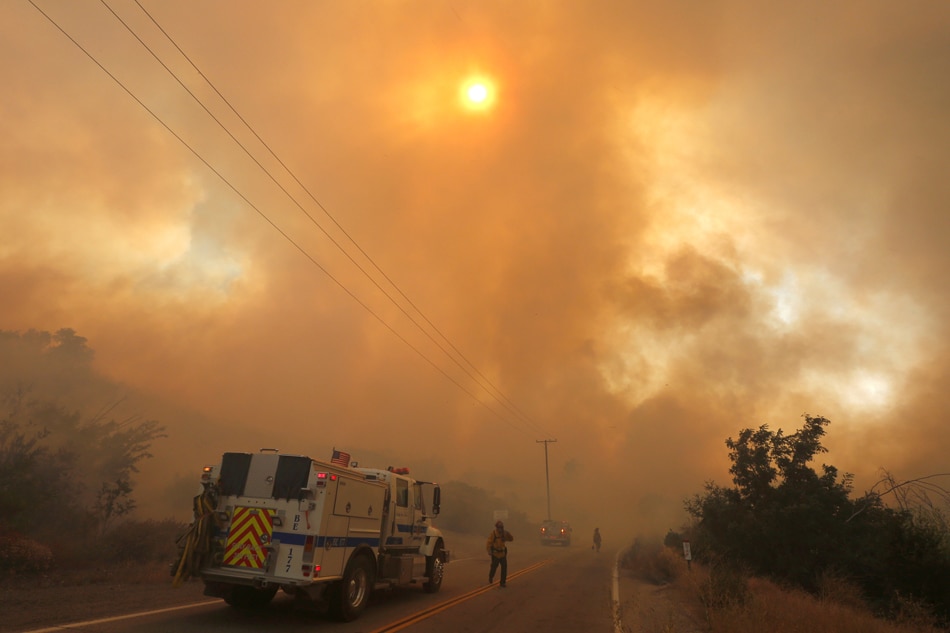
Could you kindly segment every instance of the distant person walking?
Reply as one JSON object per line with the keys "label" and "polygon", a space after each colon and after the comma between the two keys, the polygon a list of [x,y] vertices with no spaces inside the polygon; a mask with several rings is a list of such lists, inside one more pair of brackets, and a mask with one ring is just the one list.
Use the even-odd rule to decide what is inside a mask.
{"label": "distant person walking", "polygon": [[496,571],[500,565],[501,569],[500,580],[500,587],[506,587],[507,573],[507,542],[513,541],[513,535],[509,532],[505,530],[503,522],[499,519],[495,524],[495,528],[488,538],[486,546],[487,551],[491,558],[491,565],[489,573],[489,584],[493,583],[494,578]]}
{"label": "distant person walking", "polygon": [[600,551],[602,541],[600,531],[599,533],[599,528],[595,528],[593,536],[593,543],[592,547],[596,552]]}

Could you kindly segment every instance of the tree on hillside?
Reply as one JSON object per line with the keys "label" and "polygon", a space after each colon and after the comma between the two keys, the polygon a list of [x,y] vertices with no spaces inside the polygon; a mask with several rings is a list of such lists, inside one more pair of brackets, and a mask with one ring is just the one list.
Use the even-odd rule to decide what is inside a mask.
{"label": "tree on hillside", "polygon": [[923,599],[945,616],[950,614],[950,552],[940,544],[946,542],[945,523],[922,522],[906,509],[886,507],[880,495],[868,494],[858,501],[851,500],[852,478],[848,473],[840,477],[835,467],[823,464],[818,472],[810,465],[817,455],[826,451],[820,442],[830,421],[824,418],[805,415],[802,428],[791,434],[771,431],[765,424],[755,429],[743,429],[736,439],[726,439],[734,486],[725,488],[708,481],[703,492],[686,501],[686,511],[696,519],[692,539],[698,557],[730,563],[748,568],[753,573],[775,577],[814,591],[825,573],[845,575],[861,585],[870,599],[886,606],[900,595]]}
{"label": "tree on hillside", "polygon": [[85,420],[78,411],[71,411],[47,401],[28,397],[28,392],[20,390],[7,394],[0,402],[0,520],[21,531],[40,532],[60,520],[74,528],[84,526],[101,534],[115,518],[128,514],[135,506],[132,477],[141,461],[151,456],[149,450],[152,441],[164,436],[163,429],[156,421],[130,418],[120,422],[99,414]]}
{"label": "tree on hillside", "polygon": [[[66,527],[79,537],[101,535],[118,518],[128,515],[135,507],[133,478],[141,461],[148,458],[151,443],[165,434],[158,421],[141,419],[137,416],[113,417],[122,399],[114,396],[119,386],[97,374],[90,363],[94,355],[85,338],[68,328],[53,333],[31,330],[24,333],[0,331],[0,355],[5,361],[0,368],[0,528],[40,537]],[[105,397],[113,404],[101,407]]]}
{"label": "tree on hillside", "polygon": [[[3,403],[6,412],[0,415],[0,526],[26,533],[42,522],[43,517],[59,516],[64,508],[68,511],[72,508],[76,489],[70,474],[75,466],[74,456],[65,450],[54,450],[44,443],[49,432],[18,421],[18,404],[12,406],[9,395]],[[14,403],[19,401],[19,397],[13,397]]]}

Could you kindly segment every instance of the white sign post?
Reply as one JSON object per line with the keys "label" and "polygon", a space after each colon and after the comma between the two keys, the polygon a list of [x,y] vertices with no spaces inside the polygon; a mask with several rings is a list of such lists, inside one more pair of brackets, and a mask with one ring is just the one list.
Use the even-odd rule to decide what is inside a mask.
{"label": "white sign post", "polygon": [[689,572],[691,565],[691,559],[692,559],[691,555],[690,542],[684,539],[683,544],[684,557],[687,563],[687,567]]}

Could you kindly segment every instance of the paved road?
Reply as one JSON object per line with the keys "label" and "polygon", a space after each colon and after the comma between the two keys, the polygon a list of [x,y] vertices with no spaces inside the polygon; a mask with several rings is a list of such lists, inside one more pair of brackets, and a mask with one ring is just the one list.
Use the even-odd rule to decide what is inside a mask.
{"label": "paved road", "polygon": [[488,558],[483,549],[483,539],[475,538],[455,548],[455,559],[449,564],[441,592],[432,596],[416,588],[377,592],[368,608],[357,621],[349,623],[336,622],[319,612],[301,607],[281,593],[266,610],[249,613],[234,610],[217,599],[185,608],[155,610],[151,613],[112,617],[105,613],[94,623],[71,622],[41,629],[49,633],[84,631],[99,633],[205,633],[280,630],[284,633],[323,631],[338,633],[391,633],[402,630],[412,633],[480,633],[485,632],[614,633],[612,587],[615,552],[605,549],[598,554],[582,546],[563,547],[544,547],[532,542],[517,541],[511,544],[508,588],[487,585]]}

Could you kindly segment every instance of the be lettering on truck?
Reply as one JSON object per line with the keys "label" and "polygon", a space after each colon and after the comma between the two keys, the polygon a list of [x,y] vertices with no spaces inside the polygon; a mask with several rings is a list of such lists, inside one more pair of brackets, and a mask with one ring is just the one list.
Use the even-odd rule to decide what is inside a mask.
{"label": "be lettering on truck", "polygon": [[[220,597],[236,608],[254,608],[268,604],[279,590],[304,600],[325,604],[332,614],[346,622],[357,618],[367,604],[372,591],[386,587],[417,585],[430,593],[439,592],[449,555],[441,532],[431,524],[440,509],[440,489],[438,484],[411,479],[408,468],[379,469],[348,467],[349,457],[341,458],[337,450],[330,462],[264,449],[258,453],[225,452],[219,464],[205,467],[201,476],[202,492],[194,498],[194,522],[179,541],[180,555],[172,570],[176,585],[193,576],[204,580],[206,595]],[[428,493],[432,506],[427,508],[424,493]]]}

